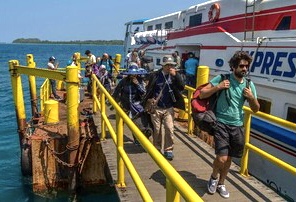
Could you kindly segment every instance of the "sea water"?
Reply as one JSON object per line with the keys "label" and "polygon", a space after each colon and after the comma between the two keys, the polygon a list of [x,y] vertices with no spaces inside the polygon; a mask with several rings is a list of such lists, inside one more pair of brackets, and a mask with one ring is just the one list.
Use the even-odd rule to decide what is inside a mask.
{"label": "sea water", "polygon": [[[33,54],[36,66],[42,68],[46,68],[49,57],[54,56],[59,63],[59,67],[65,67],[73,54],[76,52],[80,52],[83,57],[85,50],[90,50],[94,55],[99,56],[106,52],[110,55],[121,54],[124,59],[123,46],[84,45],[84,44],[67,45],[53,44],[0,44],[0,101],[0,185],[0,202],[4,201],[7,202],[42,201],[71,201],[71,198],[65,194],[59,194],[55,196],[45,197],[37,195],[32,192],[32,182],[30,178],[23,177],[21,173],[20,158],[20,151],[17,127],[16,116],[14,107],[14,103],[12,95],[11,83],[8,64],[9,60],[18,60],[21,65],[26,65],[26,54]],[[100,193],[94,191],[81,193],[78,197],[78,201],[118,201],[116,193],[105,193],[102,189]],[[25,101],[27,106],[30,100],[29,93],[29,88],[26,75],[22,76]],[[27,120],[31,116],[29,107],[26,107]],[[37,81],[37,88],[45,80],[39,78]]]}

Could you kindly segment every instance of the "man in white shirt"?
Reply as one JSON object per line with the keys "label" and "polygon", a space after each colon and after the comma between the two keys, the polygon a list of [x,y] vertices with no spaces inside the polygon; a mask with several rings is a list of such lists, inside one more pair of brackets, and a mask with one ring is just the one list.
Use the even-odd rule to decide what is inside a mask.
{"label": "man in white shirt", "polygon": [[91,73],[92,71],[92,67],[95,63],[96,65],[96,59],[95,55],[92,54],[90,50],[86,50],[85,52],[85,56],[86,54],[88,58],[86,64],[85,62],[85,66],[87,73]]}
{"label": "man in white shirt", "polygon": [[[56,70],[58,67],[59,63],[55,63],[56,60],[54,56],[51,56],[49,59],[49,61],[47,65],[47,68],[50,70]],[[57,95],[56,90],[56,80],[52,79],[50,79],[50,81],[52,92],[54,96],[54,99],[59,100],[61,100],[61,98]]]}

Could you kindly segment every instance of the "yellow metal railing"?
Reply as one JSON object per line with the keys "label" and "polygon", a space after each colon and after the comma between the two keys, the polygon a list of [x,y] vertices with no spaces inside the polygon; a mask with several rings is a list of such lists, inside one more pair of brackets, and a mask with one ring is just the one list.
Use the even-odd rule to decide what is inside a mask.
{"label": "yellow metal railing", "polygon": [[50,95],[51,93],[51,89],[49,79],[45,79],[45,80],[41,86],[40,89],[40,111],[43,112],[44,110],[44,103],[49,100]]}
{"label": "yellow metal railing", "polygon": [[[167,201],[180,201],[180,195],[187,201],[203,201],[198,195],[179,174],[172,166],[158,151],[132,121],[111,96],[98,80],[96,76],[92,75],[93,85],[93,112],[100,110],[101,116],[101,138],[105,140],[107,128],[117,148],[118,154],[118,174],[117,185],[120,187],[125,187],[124,170],[124,166],[126,166],[144,202],[153,200],[124,149],[123,138],[123,123],[127,125],[140,142],[143,147],[150,155],[162,171],[166,177],[166,193]],[[28,66],[20,66],[18,61],[12,59],[9,63],[9,68],[13,90],[13,95],[19,119],[19,126],[20,132],[23,128],[25,119],[26,119],[21,81],[19,74],[26,74],[30,76],[36,76],[66,81],[67,83],[67,91],[71,90],[68,100],[69,104],[72,108],[67,109],[67,113],[70,113],[70,117],[76,117],[77,119],[71,119],[68,126],[78,131],[78,116],[76,109],[78,105],[77,101],[78,97],[78,85],[79,81],[77,76],[80,66],[76,67],[67,67],[67,72],[58,72],[35,68],[33,62],[30,66],[31,55],[28,55],[29,59]],[[256,147],[250,143],[250,136],[251,116],[256,116],[268,121],[292,130],[296,130],[296,124],[284,120],[261,112],[254,114],[248,107],[244,107],[245,115],[245,148],[241,163],[241,168],[240,173],[244,176],[248,176],[248,158],[249,150],[253,151],[257,154],[267,159],[280,167],[296,175],[296,168],[281,160]],[[195,89],[187,86],[188,94],[186,112],[189,114],[188,119],[188,134],[193,134],[193,122],[191,116],[191,97]],[[107,98],[114,108],[116,112],[116,128],[114,129],[108,118],[106,113],[105,98]],[[50,93],[49,82],[47,78],[40,89],[41,107],[41,112],[44,108],[44,102],[49,99]],[[198,85],[208,82],[208,67],[204,66],[198,70]],[[97,97],[96,90],[98,87],[100,91],[100,97]],[[73,135],[69,134],[73,139],[78,138]],[[71,115],[74,111],[76,114]]]}
{"label": "yellow metal railing", "polygon": [[[118,173],[117,186],[121,187],[125,187],[124,170],[124,165],[127,168],[144,202],[145,201],[153,201],[149,193],[136,170],[135,169],[124,148],[123,141],[123,123],[127,125],[132,132],[137,138],[143,147],[150,155],[159,167],[166,177],[167,186],[166,189],[166,201],[180,201],[180,195],[187,201],[203,201],[199,196],[188,184],[180,175],[174,168],[160,153],[145,136],[121,108],[94,75],[92,75],[93,83],[92,87],[93,91],[92,95],[93,97],[93,111],[96,112],[99,108],[101,115],[102,120],[101,127],[101,138],[105,140],[106,134],[106,126],[117,148],[118,158],[118,163],[117,161],[118,169]],[[105,98],[107,98],[116,111],[116,128],[114,129],[111,124],[107,117],[106,113]],[[97,87],[100,91],[100,97],[97,97],[96,92]]]}
{"label": "yellow metal railing", "polygon": [[240,174],[244,176],[248,176],[248,162],[249,150],[253,151],[254,152],[260,156],[268,160],[283,169],[286,170],[294,175],[296,175],[296,168],[285,162],[271,155],[265,151],[255,146],[250,143],[250,134],[251,120],[251,116],[256,116],[264,119],[270,121],[270,122],[281,126],[292,130],[296,130],[296,124],[290,122],[271,115],[260,112],[258,112],[255,114],[252,112],[250,108],[244,106],[245,118],[244,122],[245,126],[245,146],[243,156],[241,160],[241,167]]}

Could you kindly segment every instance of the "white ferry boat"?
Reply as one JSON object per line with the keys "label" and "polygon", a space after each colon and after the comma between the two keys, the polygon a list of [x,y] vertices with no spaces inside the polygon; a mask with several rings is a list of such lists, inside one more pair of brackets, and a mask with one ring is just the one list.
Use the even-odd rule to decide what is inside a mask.
{"label": "white ferry boat", "polygon": [[[163,56],[178,51],[182,61],[186,61],[188,52],[193,52],[199,60],[199,64],[209,66],[211,77],[229,71],[228,61],[235,51],[240,50],[248,51],[253,57],[253,62],[250,68],[249,76],[256,85],[261,107],[260,111],[276,116],[296,124],[296,0],[212,0],[192,6],[176,12],[150,19],[134,20],[126,23],[125,44],[125,54],[130,50],[142,50],[153,59],[152,66],[156,69],[160,68],[160,63]],[[275,125],[253,116],[252,125],[251,143],[293,166],[296,167],[296,128],[292,130]],[[268,161],[251,153],[249,160],[249,172],[273,188],[281,195],[290,201],[296,201],[295,189],[296,183],[296,176],[279,168]]]}

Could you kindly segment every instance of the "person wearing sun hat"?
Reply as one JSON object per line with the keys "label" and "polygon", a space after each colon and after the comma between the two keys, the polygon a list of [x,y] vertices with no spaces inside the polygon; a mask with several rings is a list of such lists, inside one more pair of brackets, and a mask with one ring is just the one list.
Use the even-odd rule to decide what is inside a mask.
{"label": "person wearing sun hat", "polygon": [[122,75],[146,75],[148,73],[147,70],[143,69],[145,68],[141,68],[135,63],[131,63],[127,69],[121,72]]}
{"label": "person wearing sun hat", "polygon": [[[172,161],[174,157],[173,152],[174,143],[173,139],[174,131],[174,107],[185,110],[185,103],[183,97],[181,93],[184,89],[185,85],[183,80],[181,76],[176,69],[176,63],[171,55],[167,55],[169,56],[164,56],[161,64],[163,68],[151,74],[148,79],[148,85],[146,89],[147,90],[145,98],[143,100],[144,103],[146,103],[148,99],[154,98],[155,99],[159,98],[155,112],[156,113],[150,114],[153,127],[154,131],[153,136],[153,143],[156,148],[161,152],[162,148],[162,132],[164,132],[164,154],[165,158]],[[163,124],[165,130],[161,130]]]}
{"label": "person wearing sun hat", "polygon": [[[149,124],[145,116],[143,116],[144,109],[141,103],[142,99],[146,92],[145,85],[142,75],[148,74],[146,70],[138,67],[137,63],[131,63],[127,69],[120,74],[125,75],[119,82],[115,89],[112,95],[115,100],[120,104],[123,109],[129,116],[139,128],[144,133],[147,129]],[[134,136],[134,143],[139,146],[139,143]]]}

